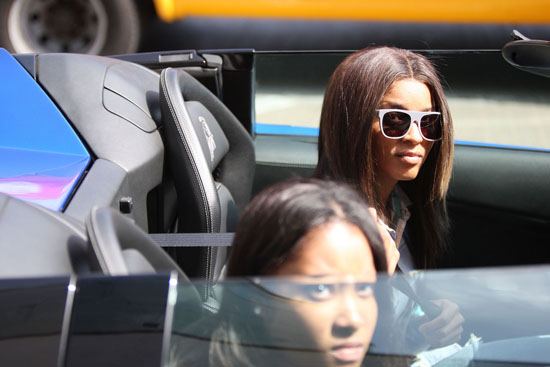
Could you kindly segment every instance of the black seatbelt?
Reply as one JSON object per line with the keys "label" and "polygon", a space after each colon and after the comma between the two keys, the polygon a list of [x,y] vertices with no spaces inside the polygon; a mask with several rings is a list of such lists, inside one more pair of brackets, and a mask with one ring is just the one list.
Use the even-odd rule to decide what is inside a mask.
{"label": "black seatbelt", "polygon": [[230,247],[235,233],[159,233],[157,234],[148,234],[152,239],[163,248],[186,247]]}
{"label": "black seatbelt", "polygon": [[411,286],[409,282],[405,277],[404,272],[397,266],[396,276],[391,277],[391,284],[412,300],[418,304],[429,318],[433,319],[437,317],[441,314],[442,309],[438,306],[428,300],[419,297],[416,292]]}

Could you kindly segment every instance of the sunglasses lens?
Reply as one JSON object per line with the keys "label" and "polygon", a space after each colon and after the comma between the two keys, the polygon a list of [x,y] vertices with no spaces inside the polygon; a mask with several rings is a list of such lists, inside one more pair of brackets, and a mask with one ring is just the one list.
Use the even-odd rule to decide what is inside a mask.
{"label": "sunglasses lens", "polygon": [[427,115],[422,118],[420,123],[421,129],[422,134],[425,138],[433,140],[438,140],[442,138],[442,131],[441,120],[440,115]]}
{"label": "sunglasses lens", "polygon": [[409,115],[405,113],[397,111],[392,111],[384,114],[382,124],[383,131],[386,136],[396,138],[405,136],[409,128],[411,123],[411,119]]}

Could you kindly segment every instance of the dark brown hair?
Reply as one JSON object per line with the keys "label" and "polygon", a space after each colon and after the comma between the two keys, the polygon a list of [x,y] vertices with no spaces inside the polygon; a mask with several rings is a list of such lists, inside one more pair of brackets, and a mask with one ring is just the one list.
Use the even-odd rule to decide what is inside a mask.
{"label": "dark brown hair", "polygon": [[[245,366],[287,366],[295,364],[291,356],[287,355],[280,341],[281,335],[274,333],[265,322],[265,317],[270,318],[269,312],[263,316],[259,311],[263,305],[269,305],[268,310],[279,309],[281,300],[285,303],[284,297],[274,297],[254,281],[259,276],[271,276],[286,262],[299,253],[303,243],[302,239],[309,231],[329,223],[342,222],[357,226],[365,236],[372,253],[376,272],[388,272],[384,246],[377,226],[366,201],[353,187],[328,180],[312,179],[296,179],[275,184],[261,191],[245,209],[239,221],[233,242],[227,272],[227,277],[241,277],[233,282],[229,279],[218,285],[218,291],[224,290],[218,313],[214,315],[208,314],[206,318],[180,332],[180,344],[174,344],[171,357],[172,364],[180,366],[200,363],[212,366],[240,367]],[[393,313],[390,301],[391,290],[386,277],[377,277],[375,292],[377,302],[384,306],[378,314],[380,340],[391,340],[394,346],[397,340],[393,337]],[[320,354],[315,351],[298,347],[297,351],[309,351],[312,363],[318,364]],[[284,308],[279,312],[289,312],[289,316],[294,314],[294,307]],[[297,330],[307,327],[296,323]],[[288,330],[290,336],[294,330]]]}
{"label": "dark brown hair", "polygon": [[376,208],[380,216],[384,216],[386,203],[377,195],[375,171],[376,159],[373,155],[371,128],[379,104],[394,82],[404,79],[412,78],[425,84],[431,92],[433,109],[441,113],[443,121],[443,138],[435,143],[416,179],[399,183],[413,203],[409,228],[410,248],[416,267],[425,268],[434,267],[438,255],[445,246],[445,239],[448,228],[445,199],[451,174],[454,148],[452,122],[445,96],[438,75],[430,61],[424,56],[405,50],[387,47],[372,47],[357,52],[347,57],[336,69],[331,77],[325,94],[321,116],[319,140],[319,156],[318,163],[314,176],[320,178],[330,178],[348,183],[356,187]]}
{"label": "dark brown hair", "polygon": [[[298,179],[278,183],[265,189],[257,195],[247,207],[240,218],[232,245],[232,251],[227,270],[228,277],[243,277],[270,276],[300,251],[303,241],[300,241],[309,231],[329,223],[342,222],[357,226],[365,236],[373,255],[374,265],[378,272],[388,272],[384,246],[374,219],[365,200],[353,187],[328,180],[310,179]],[[279,345],[278,339],[272,339],[271,331],[261,322],[243,324],[242,319],[252,320],[259,317],[254,311],[256,304],[249,301],[244,303],[241,297],[229,287],[225,289],[218,315],[222,321],[213,333],[209,354],[211,365],[236,366],[277,366],[294,364],[285,353],[279,353],[279,348],[268,348]],[[389,305],[390,290],[385,277],[379,277],[375,288],[376,300],[384,305]],[[382,330],[380,332],[382,340],[390,340],[389,332],[393,330],[392,313],[381,310],[378,317]],[[267,347],[252,348],[248,347],[253,340],[253,346],[260,339]],[[259,288],[255,286],[247,289],[247,299],[249,299],[251,291]],[[312,361],[318,361],[312,353]],[[262,290],[264,297],[269,294]],[[245,289],[242,283],[239,289]],[[299,329],[304,326],[296,325]]]}
{"label": "dark brown hair", "polygon": [[367,202],[351,187],[326,180],[310,179],[300,179],[278,183],[260,192],[244,211],[237,227],[227,271],[227,276],[252,276],[271,275],[284,263],[297,253],[300,239],[309,231],[324,224],[334,221],[339,221],[355,225],[362,231],[369,243],[372,252],[376,271],[387,272],[387,265],[384,246],[373,217],[368,211]]}

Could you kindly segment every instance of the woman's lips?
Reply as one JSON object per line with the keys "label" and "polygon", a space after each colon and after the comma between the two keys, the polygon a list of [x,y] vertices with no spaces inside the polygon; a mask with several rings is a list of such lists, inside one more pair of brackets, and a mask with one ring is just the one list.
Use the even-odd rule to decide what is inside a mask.
{"label": "woman's lips", "polygon": [[414,165],[418,164],[422,162],[422,155],[418,153],[412,152],[402,152],[404,153],[400,153],[396,154],[396,155],[399,159],[405,163],[409,164]]}
{"label": "woman's lips", "polygon": [[331,348],[330,353],[335,359],[342,362],[347,363],[362,361],[366,352],[366,349],[364,345],[360,343],[345,343]]}

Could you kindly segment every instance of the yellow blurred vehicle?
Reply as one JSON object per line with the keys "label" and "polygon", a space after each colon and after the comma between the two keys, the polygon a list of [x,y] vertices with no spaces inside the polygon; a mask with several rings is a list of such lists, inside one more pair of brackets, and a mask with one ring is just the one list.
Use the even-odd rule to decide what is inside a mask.
{"label": "yellow blurred vehicle", "polygon": [[[519,2],[515,0],[391,0],[213,0],[207,1],[185,0],[0,0],[0,46],[16,53],[72,52],[107,55],[136,52],[146,35],[148,24],[157,17],[167,23],[187,17],[191,19],[199,17],[222,18],[298,20],[349,21],[384,24],[406,23],[429,24],[517,24],[539,26],[550,25],[550,0],[526,0]],[[178,30],[168,30],[161,35],[162,39],[179,37]],[[315,29],[314,33],[324,38],[328,31]],[[206,32],[210,32],[212,27],[206,27]],[[232,41],[227,47],[235,47]],[[152,49],[158,50],[156,42]],[[176,45],[167,48],[182,48]],[[194,37],[187,32],[186,37]],[[449,37],[456,37],[454,32]],[[210,38],[221,38],[217,35]]]}
{"label": "yellow blurred vehicle", "polygon": [[514,0],[449,0],[445,1],[437,0],[394,0],[390,1],[376,0],[236,0],[229,1],[225,0],[196,1],[186,0],[154,0],[157,13],[162,20],[169,22],[188,16],[220,16],[319,19],[337,19],[398,22],[402,21],[413,22],[489,23],[550,24],[550,0],[527,0],[519,2]]}

